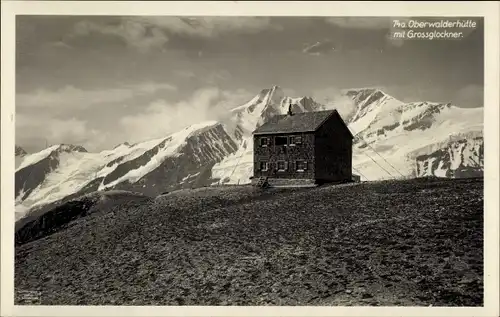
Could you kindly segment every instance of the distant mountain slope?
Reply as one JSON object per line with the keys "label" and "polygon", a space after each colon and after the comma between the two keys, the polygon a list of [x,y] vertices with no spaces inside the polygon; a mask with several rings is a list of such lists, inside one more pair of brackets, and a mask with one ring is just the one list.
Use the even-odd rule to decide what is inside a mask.
{"label": "distant mountain slope", "polygon": [[236,150],[236,145],[219,122],[207,122],[188,127],[167,137],[144,142],[130,146],[123,144],[113,150],[96,153],[89,153],[78,148],[65,146],[55,146],[35,154],[28,156],[16,172],[16,184],[17,218],[22,217],[27,209],[54,202],[75,193],[85,193],[97,190],[122,189],[132,189],[153,195],[176,188],[199,186],[212,182],[210,173],[206,173],[215,163]]}
{"label": "distant mountain slope", "polygon": [[55,145],[41,151],[30,155],[25,156],[16,170],[15,179],[15,192],[16,198],[23,200],[27,198],[32,192],[44,182],[49,174],[59,167],[60,163],[60,157],[65,155],[67,153],[72,153],[76,152],[83,153],[87,152],[83,147],[71,145]]}
{"label": "distant mountain slope", "polygon": [[16,170],[17,168],[21,163],[24,159],[24,158],[28,153],[21,147],[17,145],[15,147],[15,166]]}
{"label": "distant mountain slope", "polygon": [[[353,157],[354,172],[362,175],[362,180],[372,180],[407,177],[418,174],[416,162],[410,154],[424,147],[434,144],[443,144],[449,137],[454,136],[467,140],[469,132],[482,134],[483,108],[467,109],[460,108],[447,104],[424,102],[403,103],[378,89],[368,88],[343,90],[339,100],[350,100],[351,109],[342,105],[342,114],[351,131],[355,134]],[[295,112],[310,111],[329,109],[341,105],[336,104],[322,105],[309,98],[292,98],[284,96],[283,91],[277,86],[264,90],[248,103],[233,110],[232,120],[229,124],[234,138],[239,142],[239,150],[215,165],[212,171],[213,175],[227,183],[247,183],[253,172],[253,146],[251,132],[273,115],[286,113],[291,103]],[[445,175],[457,175],[454,164],[445,164],[448,170]],[[444,173],[438,171],[435,175]]]}
{"label": "distant mountain slope", "polygon": [[452,135],[450,138],[440,143],[433,144],[409,154],[411,158],[415,159],[416,165],[416,176],[461,177],[474,177],[483,175],[484,157],[484,140],[481,132],[468,132],[470,133]]}
{"label": "distant mountain slope", "polygon": [[57,145],[36,153],[16,157],[20,163],[16,170],[16,218],[22,217],[28,209],[59,201],[76,194],[88,193],[97,190],[119,189],[136,191],[148,195],[156,195],[173,189],[203,186],[213,184],[242,184],[250,182],[249,178],[253,173],[253,151],[252,132],[271,117],[278,114],[285,114],[291,104],[294,112],[313,111],[338,108],[344,119],[355,136],[353,151],[353,172],[361,176],[361,180],[375,180],[416,176],[430,176],[459,177],[482,174],[484,145],[482,136],[483,122],[483,108],[465,109],[456,107],[450,104],[427,102],[402,102],[378,89],[370,88],[349,89],[342,91],[336,102],[323,105],[308,97],[293,98],[285,95],[279,86],[263,90],[248,102],[231,110],[226,119],[219,122],[212,121],[193,125],[163,138],[132,144],[125,142],[110,150],[97,153],[88,153],[83,147],[67,145]]}
{"label": "distant mountain slope", "polygon": [[[483,108],[464,109],[456,107],[450,104],[426,102],[420,102],[404,103],[376,89],[347,90],[346,93],[355,100],[356,109],[352,118],[348,123],[352,131],[356,136],[353,164],[368,180],[381,179],[414,175],[423,176],[418,169],[412,153],[435,145],[446,146],[451,139],[458,140],[467,140],[471,138],[471,132],[475,135],[482,135],[483,125]],[[455,175],[456,164],[445,164],[448,171],[444,172],[447,175]],[[433,175],[443,175],[443,171],[435,173]],[[482,152],[478,152],[478,156],[483,156]],[[467,156],[462,160],[469,161]],[[477,142],[482,143],[482,138]],[[372,158],[378,162],[373,162]]]}
{"label": "distant mountain slope", "polygon": [[15,156],[24,156],[28,153],[21,147],[16,145],[15,148]]}

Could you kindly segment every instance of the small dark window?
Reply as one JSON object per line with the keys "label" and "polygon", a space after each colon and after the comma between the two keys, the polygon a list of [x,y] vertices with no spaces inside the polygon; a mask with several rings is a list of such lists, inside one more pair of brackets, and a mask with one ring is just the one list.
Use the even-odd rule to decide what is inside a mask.
{"label": "small dark window", "polygon": [[307,170],[307,162],[302,160],[300,160],[296,162],[296,170],[299,171],[303,171]]}
{"label": "small dark window", "polygon": [[268,162],[260,162],[260,170],[263,171],[267,171],[268,169]]}
{"label": "small dark window", "polygon": [[289,162],[283,161],[278,161],[277,163],[278,167],[278,171],[286,171],[288,167],[287,164]]}
{"label": "small dark window", "polygon": [[260,138],[260,145],[261,147],[265,147],[268,146],[268,139],[267,137],[264,137]]}
{"label": "small dark window", "polygon": [[281,136],[277,136],[276,138],[275,136],[275,145],[287,145],[288,141],[286,135],[285,137]]}

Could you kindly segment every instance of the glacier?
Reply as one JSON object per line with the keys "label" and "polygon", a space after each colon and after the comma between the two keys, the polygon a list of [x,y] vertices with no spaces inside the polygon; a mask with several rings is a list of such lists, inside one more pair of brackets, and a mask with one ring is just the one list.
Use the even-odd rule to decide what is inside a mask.
{"label": "glacier", "polygon": [[112,149],[96,153],[90,153],[80,146],[59,144],[51,146],[37,153],[27,154],[16,146],[16,220],[33,209],[78,195],[95,191],[128,190],[154,195],[178,188],[206,186],[224,184],[248,184],[253,173],[253,143],[252,132],[272,116],[286,113],[290,104],[294,112],[338,109],[355,137],[353,147],[353,173],[358,174],[365,181],[422,176],[457,177],[475,176],[481,174],[484,162],[483,119],[483,108],[460,109],[449,103],[440,103],[424,101],[403,102],[376,88],[359,88],[342,90],[332,103],[322,104],[309,97],[287,97],[280,86],[274,86],[263,90],[243,105],[236,105],[225,118],[218,121],[201,122],[161,138],[147,140],[131,145],[125,142]]}

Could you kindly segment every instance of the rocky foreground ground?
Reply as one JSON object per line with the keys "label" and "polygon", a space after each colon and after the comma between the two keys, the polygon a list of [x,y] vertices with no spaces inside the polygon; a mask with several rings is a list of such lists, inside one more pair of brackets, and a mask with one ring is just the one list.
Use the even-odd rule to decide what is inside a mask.
{"label": "rocky foreground ground", "polygon": [[264,191],[249,186],[205,188],[179,191],[155,198],[140,198],[105,204],[70,220],[68,224],[27,239],[37,227],[33,226],[16,247],[15,270],[16,304],[24,304],[21,291],[39,291],[42,305],[384,305],[483,306],[483,179],[455,180],[433,180],[417,179],[301,189],[271,189]]}

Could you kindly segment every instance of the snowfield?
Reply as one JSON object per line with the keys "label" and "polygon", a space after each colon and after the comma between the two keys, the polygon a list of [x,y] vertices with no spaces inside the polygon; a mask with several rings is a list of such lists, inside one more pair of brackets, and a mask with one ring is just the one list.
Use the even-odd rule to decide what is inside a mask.
{"label": "snowfield", "polygon": [[162,139],[163,144],[160,148],[160,151],[146,164],[136,169],[131,170],[126,174],[112,182],[105,185],[100,186],[99,190],[110,188],[119,183],[126,181],[133,183],[136,182],[145,175],[157,168],[165,158],[176,154],[180,147],[185,144],[187,139],[192,136],[204,132],[208,128],[212,127],[218,124],[218,123],[214,121],[192,125],[178,132],[171,135],[166,139]]}
{"label": "snowfield", "polygon": [[220,122],[212,121],[193,125],[168,136],[131,145],[121,144],[115,148],[97,153],[89,153],[74,146],[56,145],[37,153],[16,157],[16,182],[27,183],[16,192],[16,220],[32,209],[96,187],[97,190],[124,189],[151,191],[161,177],[170,170],[169,178],[163,186],[165,191],[170,190],[172,186],[192,186],[224,184],[248,184],[253,173],[253,142],[252,133],[255,129],[274,115],[287,113],[290,103],[294,112],[323,110],[339,108],[355,137],[353,149],[353,173],[360,175],[363,181],[429,176],[460,177],[479,174],[483,167],[484,145],[482,134],[484,113],[482,108],[464,109],[452,105],[429,102],[418,102],[404,103],[375,88],[347,89],[331,103],[324,105],[315,102],[312,98],[286,96],[279,86],[263,90],[248,102],[231,110],[228,117]]}

